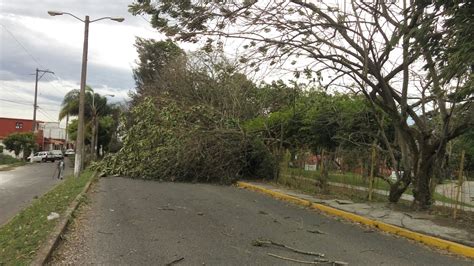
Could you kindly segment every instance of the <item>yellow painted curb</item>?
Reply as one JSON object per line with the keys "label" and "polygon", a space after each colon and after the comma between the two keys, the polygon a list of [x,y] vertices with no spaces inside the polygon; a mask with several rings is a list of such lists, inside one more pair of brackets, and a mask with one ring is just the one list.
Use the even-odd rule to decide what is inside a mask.
{"label": "yellow painted curb", "polygon": [[420,242],[426,245],[449,251],[453,253],[465,256],[470,258],[474,258],[474,248],[446,240],[411,231],[407,229],[375,220],[370,219],[359,215],[341,210],[321,204],[316,203],[278,192],[248,183],[239,181],[236,186],[269,195],[275,198],[289,202],[325,212],[326,213],[366,225],[377,228],[385,232],[397,235]]}

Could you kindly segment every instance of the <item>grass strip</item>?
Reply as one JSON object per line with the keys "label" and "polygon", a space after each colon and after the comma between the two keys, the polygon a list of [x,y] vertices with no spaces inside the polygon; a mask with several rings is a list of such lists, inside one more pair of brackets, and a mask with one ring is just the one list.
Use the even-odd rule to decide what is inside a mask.
{"label": "grass strip", "polygon": [[34,258],[36,252],[54,228],[59,219],[48,221],[47,217],[51,212],[55,212],[61,215],[63,215],[67,208],[93,176],[93,171],[86,170],[78,179],[71,176],[35,201],[28,207],[15,216],[9,223],[0,228],[0,265],[18,265],[29,264]]}
{"label": "grass strip", "polygon": [[[368,180],[364,180],[359,174],[349,173],[351,172],[347,172],[343,174],[339,173],[329,173],[328,177],[328,181],[332,182],[345,184],[355,186],[364,187],[368,188]],[[317,179],[319,175],[319,172],[313,171],[306,171],[303,169],[294,168],[290,168],[285,171],[282,171],[282,173],[290,176],[297,176],[312,179]],[[437,192],[433,192],[433,198],[437,201],[449,204],[454,204],[456,201]],[[390,189],[389,185],[384,181],[376,178],[374,182],[374,189],[379,189],[389,191]],[[462,202],[457,202],[461,206],[470,207],[474,207],[474,205],[468,203]],[[413,195],[410,188],[403,193],[409,195]]]}
{"label": "grass strip", "polygon": [[0,154],[0,165],[5,165],[17,163],[22,161],[20,160],[15,158],[9,155],[8,155],[1,153]]}
{"label": "grass strip", "polygon": [[7,164],[1,165],[0,166],[0,171],[9,171],[15,169],[17,167],[22,166],[27,164],[26,162],[20,161],[21,162],[16,162],[11,164],[5,165]]}

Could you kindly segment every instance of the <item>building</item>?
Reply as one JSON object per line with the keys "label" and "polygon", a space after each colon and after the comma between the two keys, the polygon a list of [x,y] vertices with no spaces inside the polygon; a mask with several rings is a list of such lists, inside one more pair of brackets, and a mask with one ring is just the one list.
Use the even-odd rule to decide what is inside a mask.
{"label": "building", "polygon": [[[66,139],[65,141],[66,133],[65,129],[60,127],[59,122],[49,122],[37,121],[36,142],[39,150],[54,150],[65,149]],[[32,132],[33,126],[33,121],[28,119],[10,118],[0,117],[0,145],[4,145],[2,144],[4,139],[9,135],[13,133],[28,132]],[[4,153],[12,155],[10,152],[4,149]]]}
{"label": "building", "polygon": [[[26,119],[10,118],[0,117],[0,139],[4,139],[7,136],[13,133],[22,132],[31,132],[33,128],[33,121],[31,120]],[[41,121],[37,121],[37,125],[38,125],[43,122]]]}
{"label": "building", "polygon": [[[66,146],[66,130],[63,128],[61,128],[59,122],[44,122],[39,125],[39,129],[43,132],[43,137],[41,147],[43,147],[42,151],[43,150],[59,150],[66,149],[65,144]],[[69,143],[67,148],[71,147]]]}

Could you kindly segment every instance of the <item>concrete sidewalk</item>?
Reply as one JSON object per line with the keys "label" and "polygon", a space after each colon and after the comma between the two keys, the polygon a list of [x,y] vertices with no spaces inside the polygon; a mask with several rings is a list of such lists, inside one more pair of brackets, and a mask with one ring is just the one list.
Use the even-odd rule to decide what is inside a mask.
{"label": "concrete sidewalk", "polygon": [[247,182],[262,187],[263,187],[269,190],[290,195],[295,197],[300,198],[316,203],[320,203],[335,208],[360,215],[372,219],[401,227],[414,231],[437,237],[455,242],[474,247],[474,235],[465,230],[446,226],[442,226],[435,223],[429,219],[435,217],[428,214],[414,214],[393,210],[386,205],[386,203],[356,203],[346,200],[324,200],[296,191],[266,183],[252,182]]}

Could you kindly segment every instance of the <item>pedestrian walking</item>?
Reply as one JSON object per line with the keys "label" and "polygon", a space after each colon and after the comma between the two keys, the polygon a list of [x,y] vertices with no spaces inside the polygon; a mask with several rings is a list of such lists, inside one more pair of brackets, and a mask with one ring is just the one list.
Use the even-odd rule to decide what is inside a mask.
{"label": "pedestrian walking", "polygon": [[58,161],[57,168],[58,175],[57,178],[62,180],[64,178],[65,164],[64,159],[62,159]]}

